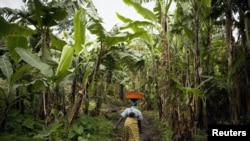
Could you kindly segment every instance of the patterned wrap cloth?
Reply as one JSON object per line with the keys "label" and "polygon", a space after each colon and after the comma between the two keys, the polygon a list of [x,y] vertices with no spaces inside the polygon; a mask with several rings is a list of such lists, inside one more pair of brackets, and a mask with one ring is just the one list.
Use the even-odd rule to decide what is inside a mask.
{"label": "patterned wrap cloth", "polygon": [[138,122],[137,118],[129,117],[127,117],[124,124],[123,131],[123,141],[139,141],[139,135]]}

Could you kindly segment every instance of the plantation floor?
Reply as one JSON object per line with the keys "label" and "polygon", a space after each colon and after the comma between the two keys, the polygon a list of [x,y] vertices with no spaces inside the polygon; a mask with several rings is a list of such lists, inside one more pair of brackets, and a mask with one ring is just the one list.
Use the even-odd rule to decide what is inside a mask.
{"label": "plantation floor", "polygon": [[139,140],[144,141],[163,141],[161,136],[161,132],[157,129],[156,129],[155,125],[156,126],[153,121],[152,113],[148,112],[146,113],[145,111],[144,115],[144,119],[142,123],[142,130],[143,132],[140,137],[142,138]]}

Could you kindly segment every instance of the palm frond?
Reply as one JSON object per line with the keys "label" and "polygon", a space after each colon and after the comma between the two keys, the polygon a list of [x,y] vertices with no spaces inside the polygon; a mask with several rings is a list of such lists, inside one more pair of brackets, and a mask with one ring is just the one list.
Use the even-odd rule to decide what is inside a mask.
{"label": "palm frond", "polygon": [[0,8],[0,15],[7,21],[12,22],[19,18],[19,16],[20,18],[19,13],[21,13],[21,11],[17,9],[13,9],[6,7],[2,8]]}

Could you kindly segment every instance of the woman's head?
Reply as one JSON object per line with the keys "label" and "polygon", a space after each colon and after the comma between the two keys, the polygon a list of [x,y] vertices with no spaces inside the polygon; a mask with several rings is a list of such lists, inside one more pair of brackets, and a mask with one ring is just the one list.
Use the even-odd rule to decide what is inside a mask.
{"label": "woman's head", "polygon": [[132,99],[130,100],[132,105],[132,106],[136,106],[137,105],[137,101],[139,100],[136,99]]}
{"label": "woman's head", "polygon": [[129,117],[136,117],[134,112],[130,112],[129,115]]}

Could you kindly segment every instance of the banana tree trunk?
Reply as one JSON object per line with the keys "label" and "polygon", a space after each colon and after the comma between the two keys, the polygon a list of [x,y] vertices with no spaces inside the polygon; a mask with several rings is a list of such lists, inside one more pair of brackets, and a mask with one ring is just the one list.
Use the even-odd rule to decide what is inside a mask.
{"label": "banana tree trunk", "polygon": [[167,104],[168,106],[167,100],[167,96],[170,95],[170,57],[170,52],[169,45],[167,37],[167,18],[167,14],[166,13],[162,13],[161,21],[162,33],[161,32],[163,38],[162,41],[162,46],[163,50],[162,57],[162,64],[160,69],[162,76],[160,81],[159,82],[160,87],[158,87],[163,89],[159,90],[158,89],[159,93],[158,100],[159,110],[162,110],[158,113],[160,113],[160,118],[162,119],[166,119],[167,115],[168,115],[169,109],[167,109]]}
{"label": "banana tree trunk", "polygon": [[[194,44],[195,48],[194,53],[194,77],[195,89],[196,87],[197,89],[201,82],[201,78],[200,76],[202,71],[200,55],[199,33],[199,29],[200,23],[198,15],[199,15],[198,5],[195,3],[194,7],[195,13],[194,28]],[[203,128],[206,126],[204,121],[205,117],[204,106],[205,106],[203,102],[200,97],[194,97],[194,103],[193,103],[195,107],[194,106],[195,118],[192,122],[193,124],[195,121],[196,120],[198,122],[198,126],[202,128]],[[194,123],[193,126],[195,125]]]}
{"label": "banana tree trunk", "polygon": [[[228,72],[232,72],[233,68],[233,64],[235,56],[235,48],[232,33],[232,25],[233,23],[231,9],[232,5],[232,1],[230,0],[226,1],[225,2],[226,8],[227,8],[225,12],[226,12],[226,38],[228,63]],[[241,92],[237,90],[237,79],[235,75],[233,74],[229,74],[228,82],[233,82],[229,85],[229,89],[228,91],[229,95],[230,111],[230,120],[231,124],[238,124],[239,122],[239,92]]]}
{"label": "banana tree trunk", "polygon": [[[209,50],[211,47],[212,30],[212,28],[211,19],[209,19],[206,26],[207,27],[206,40],[205,46],[205,50]],[[207,111],[207,105],[205,101],[204,105],[203,110],[204,108],[203,113],[204,116],[203,121],[205,130],[207,130],[208,126]],[[208,74],[209,71],[211,67],[209,64],[210,64],[210,57],[211,57],[209,53],[207,57],[208,59],[204,61],[203,68],[204,66],[204,72],[206,72],[205,76],[207,74]]]}
{"label": "banana tree trunk", "polygon": [[[247,52],[250,52],[250,0],[248,0],[248,8],[247,17],[245,17],[245,22],[246,36],[247,42],[246,40],[247,48]],[[249,75],[250,75],[248,71],[246,69],[245,73],[246,83],[247,89],[248,87],[247,91],[250,92],[250,80]],[[249,99],[245,102],[249,104],[245,105],[247,106],[247,113],[250,113],[250,99]]]}
{"label": "banana tree trunk", "polygon": [[84,113],[87,114],[88,112],[88,107],[89,103],[87,99],[88,99],[88,89],[91,83],[95,80],[96,74],[98,70],[101,63],[101,58],[103,57],[104,53],[104,47],[102,44],[97,58],[95,64],[95,66],[92,71],[88,76],[84,84],[82,84],[82,88],[79,92],[77,98],[75,102],[71,108],[69,113],[68,116],[67,121],[65,125],[65,129],[69,128],[76,114],[80,112],[79,111],[83,101],[84,101],[85,106]]}

